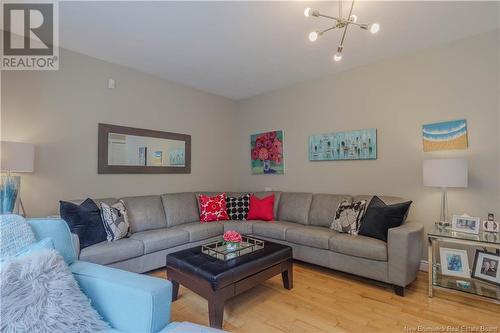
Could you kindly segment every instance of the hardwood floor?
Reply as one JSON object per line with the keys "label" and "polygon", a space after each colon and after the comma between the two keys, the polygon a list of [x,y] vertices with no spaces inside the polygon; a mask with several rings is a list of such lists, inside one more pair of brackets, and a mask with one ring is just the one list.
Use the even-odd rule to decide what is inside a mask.
{"label": "hardwood floor", "polygon": [[[339,272],[300,262],[294,262],[294,288],[290,291],[283,288],[281,276],[277,276],[258,286],[228,301],[225,307],[223,329],[233,332],[254,332],[258,333],[285,332],[297,333],[302,332],[320,333],[327,332],[420,332],[431,332],[431,328],[436,332],[489,332],[500,332],[500,305],[493,304],[460,296],[437,292],[432,299],[427,297],[427,275],[423,272],[419,273],[418,280],[408,287],[405,297],[396,296],[390,286]],[[182,286],[179,291],[179,299],[172,304],[172,321],[188,321],[208,326],[207,301]],[[165,270],[158,270],[149,274],[159,277],[166,278]]]}

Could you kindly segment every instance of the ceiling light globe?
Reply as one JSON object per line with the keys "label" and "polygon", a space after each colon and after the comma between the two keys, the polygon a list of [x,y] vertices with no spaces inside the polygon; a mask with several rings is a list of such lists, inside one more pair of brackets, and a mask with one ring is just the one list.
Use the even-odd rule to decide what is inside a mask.
{"label": "ceiling light globe", "polygon": [[309,17],[312,15],[312,10],[313,12],[312,8],[308,8],[310,7],[306,8],[305,8],[304,12],[304,16]]}
{"label": "ceiling light globe", "polygon": [[336,53],[335,53],[333,57],[334,61],[339,62],[341,59],[342,61],[342,53],[338,52]]}
{"label": "ceiling light globe", "polygon": [[354,23],[356,23],[358,18],[357,17],[356,15],[352,14],[350,17],[350,21]]}
{"label": "ceiling light globe", "polygon": [[375,23],[370,26],[370,31],[373,35],[374,34],[378,33],[380,29],[380,25],[377,23]]}
{"label": "ceiling light globe", "polygon": [[310,42],[315,42],[318,38],[319,34],[315,31],[309,33],[308,38]]}

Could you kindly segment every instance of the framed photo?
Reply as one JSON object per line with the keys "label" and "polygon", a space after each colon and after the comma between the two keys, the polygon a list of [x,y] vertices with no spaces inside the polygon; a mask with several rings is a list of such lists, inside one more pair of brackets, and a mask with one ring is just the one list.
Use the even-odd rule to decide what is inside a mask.
{"label": "framed photo", "polygon": [[480,281],[476,281],[474,282],[475,286],[475,289],[477,294],[495,299],[500,299],[500,288],[490,285],[488,285]]}
{"label": "framed photo", "polygon": [[499,232],[500,228],[499,222],[488,220],[482,222],[483,229],[484,231],[496,233]]}
{"label": "framed photo", "polygon": [[440,248],[440,252],[441,272],[444,275],[466,278],[470,278],[470,275],[467,251],[463,250],[444,248]]}
{"label": "framed photo", "polygon": [[479,234],[480,224],[481,226],[480,218],[478,217],[473,217],[462,215],[453,215],[452,224],[451,229],[454,231],[466,233],[477,234]]}
{"label": "framed photo", "polygon": [[491,283],[500,286],[500,271],[499,273],[500,256],[499,254],[491,253],[481,250],[477,250],[475,256],[472,274],[473,277],[479,280]]}

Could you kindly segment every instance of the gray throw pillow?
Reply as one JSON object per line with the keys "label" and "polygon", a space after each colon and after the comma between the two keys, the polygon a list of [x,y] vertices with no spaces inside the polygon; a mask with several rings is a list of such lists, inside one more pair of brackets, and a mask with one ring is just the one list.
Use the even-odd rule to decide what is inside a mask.
{"label": "gray throw pillow", "polygon": [[353,235],[357,235],[360,227],[360,224],[364,215],[366,209],[367,201],[363,200],[356,202],[352,203],[346,200],[344,200],[339,204],[333,221],[331,225],[331,229],[341,233],[347,233]]}
{"label": "gray throw pillow", "polygon": [[84,333],[103,332],[109,330],[109,326],[102,320],[97,312],[91,307],[89,299],[83,294],[63,258],[54,250],[42,250],[26,256],[12,259],[3,263],[0,267],[0,276],[2,281],[0,310],[2,318],[0,326],[0,332],[5,333],[25,332],[52,333],[75,332]]}

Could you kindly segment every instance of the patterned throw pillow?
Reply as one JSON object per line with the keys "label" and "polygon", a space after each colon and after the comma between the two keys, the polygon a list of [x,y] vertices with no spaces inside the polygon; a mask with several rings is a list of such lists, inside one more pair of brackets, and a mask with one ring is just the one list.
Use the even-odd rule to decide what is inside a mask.
{"label": "patterned throw pillow", "polygon": [[128,236],[129,232],[130,225],[128,221],[128,217],[126,209],[124,204],[122,200],[119,200],[118,202],[110,206],[103,202],[101,202],[101,211],[103,223],[106,231],[107,237],[108,242],[114,241]]}
{"label": "patterned throw pillow", "polygon": [[231,220],[246,220],[248,215],[250,203],[250,194],[246,194],[240,197],[226,197],[226,206],[228,215]]}
{"label": "patterned throw pillow", "polygon": [[201,194],[198,197],[200,209],[200,222],[208,222],[225,220],[229,220],[226,208],[226,193],[222,193],[213,197]]}
{"label": "patterned throw pillow", "polygon": [[353,235],[357,235],[360,227],[360,224],[366,209],[367,201],[363,200],[357,202],[351,203],[345,200],[340,203],[338,207],[333,221],[331,225],[331,229],[341,233],[347,233]]}

